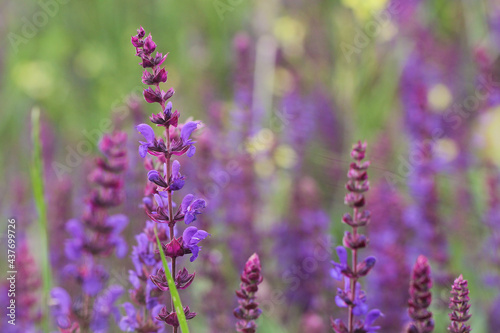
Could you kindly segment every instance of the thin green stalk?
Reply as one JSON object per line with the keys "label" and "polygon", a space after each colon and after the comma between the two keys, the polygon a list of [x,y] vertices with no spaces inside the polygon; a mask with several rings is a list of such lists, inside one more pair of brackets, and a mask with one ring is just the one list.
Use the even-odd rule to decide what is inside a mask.
{"label": "thin green stalk", "polygon": [[[40,110],[36,107],[32,109],[31,117],[32,129],[32,138],[33,150],[32,154],[31,177],[33,193],[38,215],[38,223],[40,239],[40,248],[42,268],[43,291],[42,300],[42,306],[45,307],[48,305],[49,295],[51,287],[51,269],[49,261],[48,246],[47,210],[44,195],[44,176],[40,138]],[[50,332],[49,317],[47,314],[42,317],[42,327],[45,332]]]}
{"label": "thin green stalk", "polygon": [[168,283],[169,289],[174,306],[180,326],[182,333],[189,333],[187,322],[184,312],[181,300],[176,287],[175,282],[172,276],[164,253],[159,239],[155,225],[154,230],[164,270]]}

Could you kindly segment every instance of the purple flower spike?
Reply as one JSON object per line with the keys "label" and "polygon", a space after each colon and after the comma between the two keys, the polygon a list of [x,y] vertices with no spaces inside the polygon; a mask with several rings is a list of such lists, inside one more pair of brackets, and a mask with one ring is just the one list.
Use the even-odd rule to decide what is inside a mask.
{"label": "purple flower spike", "polygon": [[[378,331],[380,326],[372,326],[373,321],[381,315],[379,310],[368,311],[365,292],[361,288],[359,279],[367,275],[376,263],[375,257],[368,257],[362,262],[358,263],[358,251],[368,246],[368,238],[360,232],[360,228],[366,226],[369,222],[371,215],[369,211],[364,210],[365,202],[364,192],[369,191],[369,186],[367,170],[370,165],[370,161],[363,161],[366,154],[366,143],[358,142],[352,146],[351,156],[354,161],[350,165],[347,175],[349,179],[346,185],[347,193],[344,200],[345,204],[353,208],[353,212],[344,214],[342,221],[350,227],[353,231],[344,231],[343,244],[346,248],[340,246],[336,248],[340,263],[333,262],[334,268],[331,273],[332,278],[339,280],[344,276],[344,289],[339,288],[335,300],[338,307],[348,308],[348,321],[346,325],[341,319],[331,320],[331,324],[334,332],[340,333],[361,332],[359,333],[374,332]],[[349,265],[347,258],[347,247],[351,250],[353,259],[352,266]],[[363,316],[369,313],[363,322],[354,318],[358,316]]]}
{"label": "purple flower spike", "polygon": [[196,227],[192,226],[185,229],[183,233],[183,247],[188,250],[192,253],[190,260],[192,262],[197,259],[201,247],[198,246],[198,243],[210,235],[209,233],[203,230],[198,230]]}
{"label": "purple flower spike", "polygon": [[[194,279],[194,274],[189,274],[186,268],[177,270],[176,261],[178,257],[191,253],[191,263],[198,257],[200,249],[199,242],[210,235],[205,231],[190,226],[185,229],[182,237],[177,237],[176,223],[183,220],[188,224],[194,222],[206,204],[204,200],[195,198],[192,194],[185,196],[179,208],[174,213],[173,191],[180,191],[185,186],[185,177],[181,174],[179,161],[173,160],[173,156],[181,156],[185,154],[191,157],[195,152],[194,141],[189,138],[200,123],[196,121],[178,125],[180,114],[176,109],[173,113],[172,103],[168,101],[175,93],[173,88],[163,92],[159,84],[168,81],[168,71],[161,67],[167,56],[155,51],[157,46],[153,40],[151,34],[144,38],[145,32],[141,27],[136,36],[132,36],[132,43],[136,50],[136,56],[141,58],[140,64],[144,69],[141,82],[150,86],[143,91],[146,102],[160,104],[161,112],[149,116],[152,123],[165,128],[166,140],[155,138],[152,128],[144,124],[139,125],[138,129],[146,139],[139,148],[140,157],[145,157],[148,153],[153,156],[164,166],[161,174],[152,160],[146,160],[145,165],[150,183],[146,186],[142,208],[152,221],[147,223],[146,229],[137,238],[138,246],[134,247],[132,258],[135,269],[130,275],[130,281],[134,287],[130,294],[133,303],[141,308],[137,309],[129,303],[125,306],[127,314],[120,323],[122,330],[141,332],[165,332],[162,322],[173,327],[175,333],[179,324],[175,309],[162,306],[162,292],[169,292],[167,278],[158,254],[162,251],[170,260],[171,273],[179,290],[187,289]],[[187,306],[183,309],[188,320],[196,315]],[[157,231],[160,245],[157,245]]]}
{"label": "purple flower spike", "polygon": [[262,312],[255,300],[258,289],[258,285],[264,280],[261,271],[261,265],[259,257],[255,252],[248,260],[241,277],[240,289],[236,291],[239,305],[233,312],[234,316],[239,320],[236,325],[237,332],[251,333],[255,333],[257,326],[255,322]]}
{"label": "purple flower spike", "polygon": [[201,210],[205,208],[206,204],[205,200],[201,199],[195,199],[195,196],[192,194],[187,194],[184,198],[181,204],[181,210],[184,215],[184,223],[189,224],[196,220],[197,215],[201,214]]}
{"label": "purple flower spike", "polygon": [[409,292],[410,294],[408,314],[414,320],[409,326],[406,333],[429,333],[433,331],[434,327],[434,322],[432,318],[432,313],[427,309],[431,305],[432,297],[431,291],[432,283],[430,275],[431,270],[427,258],[421,254],[418,258],[413,269]]}
{"label": "purple flower spike", "polygon": [[449,316],[451,320],[451,324],[448,326],[448,330],[453,333],[468,333],[471,331],[471,327],[467,325],[467,321],[472,317],[469,311],[471,305],[469,303],[470,299],[469,296],[468,283],[461,274],[454,282],[451,292],[452,296],[450,300],[449,308],[453,311]]}

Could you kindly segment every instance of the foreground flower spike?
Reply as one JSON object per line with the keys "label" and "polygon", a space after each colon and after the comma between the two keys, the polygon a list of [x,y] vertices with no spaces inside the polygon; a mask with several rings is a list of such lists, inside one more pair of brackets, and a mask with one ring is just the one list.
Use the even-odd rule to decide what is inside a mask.
{"label": "foreground flower spike", "polygon": [[261,274],[261,265],[259,257],[255,252],[248,260],[241,276],[240,290],[236,291],[239,305],[233,312],[234,316],[239,320],[236,325],[237,332],[252,333],[256,332],[257,325],[256,325],[255,320],[259,317],[262,312],[262,310],[258,308],[258,303],[255,301],[256,297],[255,295],[258,290],[258,285],[263,281],[263,277]]}
{"label": "foreground flower spike", "polygon": [[410,294],[408,315],[412,318],[413,322],[408,325],[407,333],[429,333],[433,331],[434,327],[434,322],[432,318],[432,314],[428,309],[431,304],[432,298],[431,290],[432,282],[430,275],[431,271],[427,258],[424,255],[419,256],[413,269],[409,292]]}
{"label": "foreground flower spike", "polygon": [[[351,153],[354,162],[350,164],[348,175],[349,180],[346,185],[348,192],[345,197],[345,204],[353,208],[353,214],[346,213],[342,218],[342,222],[350,226],[353,231],[346,231],[343,238],[343,246],[337,247],[336,251],[340,262],[333,262],[333,268],[331,274],[333,278],[340,281],[344,278],[344,289],[339,288],[335,299],[337,306],[348,308],[348,321],[347,326],[341,319],[331,320],[332,327],[335,333],[365,333],[378,331],[380,327],[371,325],[377,318],[383,315],[378,309],[370,310],[366,304],[366,296],[358,280],[362,277],[367,275],[376,263],[375,257],[368,257],[358,263],[358,250],[367,246],[368,238],[359,232],[359,227],[365,226],[369,223],[371,215],[369,211],[364,210],[365,202],[364,192],[368,191],[369,185],[367,172],[370,162],[364,161],[366,150],[366,143],[359,142],[354,144]],[[346,247],[352,251],[352,263],[348,264],[348,253]],[[365,316],[364,320],[355,320],[354,316]]]}
{"label": "foreground flower spike", "polygon": [[[164,253],[171,261],[171,273],[177,289],[182,290],[188,288],[194,280],[195,275],[184,268],[177,272],[176,259],[189,253],[191,262],[197,259],[201,248],[198,244],[211,234],[194,226],[187,227],[182,233],[182,237],[176,237],[177,229],[177,222],[194,223],[206,205],[206,201],[191,194],[186,194],[177,207],[173,200],[174,194],[184,187],[186,178],[181,172],[181,162],[171,159],[175,156],[185,155],[192,157],[196,150],[191,135],[201,124],[197,120],[179,124],[180,113],[176,110],[173,112],[172,102],[167,102],[174,94],[173,88],[166,92],[160,89],[160,83],[167,82],[167,71],[161,67],[167,56],[160,53],[153,54],[157,46],[150,35],[146,37],[145,30],[141,27],[131,41],[136,50],[136,55],[141,58],[140,65],[145,69],[142,76],[142,83],[155,87],[144,89],[144,97],[147,103],[160,103],[161,109],[159,113],[151,115],[150,119],[153,124],[164,129],[165,138],[157,138],[152,127],[146,124],[140,124],[135,128],[144,137],[144,141],[140,141],[139,154],[142,158],[146,158],[147,178],[149,182],[146,186],[146,197],[143,201],[146,214],[154,222],[152,230],[146,231],[137,241],[141,243],[137,248],[138,252],[159,254]],[[148,326],[151,332],[163,332],[162,322],[172,327],[172,331],[176,333],[180,324],[178,316],[174,309],[173,296],[170,307],[160,305],[161,293],[170,292],[165,271],[159,261],[158,255],[153,262],[134,262],[136,270],[132,275],[131,281],[135,288],[136,303],[147,309],[154,309],[154,318],[142,316],[142,310],[136,311],[131,303],[124,304],[127,310],[127,316],[122,319],[121,326],[122,330]],[[168,236],[159,237],[161,246],[156,247],[156,239],[154,235],[161,227],[164,233],[168,229]],[[189,306],[184,306],[184,314],[187,320],[194,318],[197,314],[190,311]],[[145,292],[139,278],[144,279],[145,275],[149,278]],[[144,295],[144,301],[137,303],[137,295]],[[157,163],[147,158],[148,154],[157,158]],[[151,289],[158,295],[153,297]]]}
{"label": "foreground flower spike", "polygon": [[468,284],[467,279],[466,281],[461,274],[454,282],[451,292],[452,296],[450,300],[449,308],[453,311],[449,316],[451,320],[451,324],[449,325],[448,330],[453,333],[466,333],[471,332],[471,327],[465,323],[472,317],[469,313],[470,306],[469,302],[470,300],[469,296]]}

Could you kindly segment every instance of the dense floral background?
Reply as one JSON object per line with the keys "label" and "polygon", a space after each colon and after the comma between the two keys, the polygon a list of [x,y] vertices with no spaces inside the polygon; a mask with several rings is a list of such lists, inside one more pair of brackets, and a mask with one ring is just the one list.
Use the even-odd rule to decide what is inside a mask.
{"label": "dense floral background", "polygon": [[[8,218],[16,219],[17,323],[15,327],[0,319],[1,332],[40,332],[45,327],[70,327],[76,317],[88,322],[81,332],[134,331],[137,303],[171,323],[173,318],[152,304],[165,297],[157,290],[168,289],[155,248],[154,221],[168,219],[169,207],[174,209],[180,248],[167,247],[169,229],[164,223],[158,231],[166,253],[178,253],[179,296],[196,316],[188,321],[191,332],[232,332],[252,315],[240,309],[256,298],[262,313],[257,320],[258,332],[321,332],[342,331],[336,318],[347,320],[348,307],[361,317],[366,332],[402,332],[415,317],[417,299],[428,301],[427,295],[409,295],[409,288],[427,288],[432,278],[432,311],[435,332],[445,332],[450,320],[449,303],[460,305],[469,290],[472,331],[497,333],[500,322],[500,6],[495,0],[327,0],[96,1],[42,0],[36,2],[0,0],[0,87],[1,179],[0,208],[6,224],[1,223],[0,306],[8,306]],[[154,37],[156,51],[169,55],[163,63],[150,66],[136,56],[138,42],[130,39],[141,26]],[[166,133],[154,125],[173,118],[169,138],[177,141],[171,169],[163,171],[164,156],[151,158],[151,151],[166,151],[155,141]],[[358,262],[364,265],[355,305],[350,306],[348,271],[344,257],[361,248]],[[35,200],[36,179],[44,179],[49,263],[44,262],[45,243]],[[40,113],[40,142],[43,174],[33,176],[33,110]],[[359,230],[367,240],[347,242],[344,233],[358,222],[357,211],[371,211],[370,222]],[[52,276],[48,298],[41,277],[49,270]],[[147,85],[164,90],[168,96],[142,92]],[[258,291],[247,296],[242,290],[258,282]],[[158,76],[144,74],[139,62]],[[365,147],[369,167],[361,162]],[[140,123],[154,126],[154,134]],[[167,192],[175,196],[169,204]],[[88,313],[91,303],[97,312]]]}

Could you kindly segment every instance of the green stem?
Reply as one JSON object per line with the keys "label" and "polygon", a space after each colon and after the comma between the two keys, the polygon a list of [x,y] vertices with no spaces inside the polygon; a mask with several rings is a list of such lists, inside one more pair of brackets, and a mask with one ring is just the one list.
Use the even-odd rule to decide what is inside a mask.
{"label": "green stem", "polygon": [[175,311],[177,313],[177,317],[179,322],[182,333],[189,333],[187,322],[184,312],[181,300],[175,284],[174,278],[172,276],[164,253],[157,232],[156,223],[154,229],[154,230],[161,258],[168,284],[171,296]]}
{"label": "green stem", "polygon": [[[31,114],[32,130],[32,139],[33,149],[31,173],[31,177],[33,193],[38,215],[38,222],[41,247],[40,251],[41,255],[43,288],[42,303],[42,307],[46,307],[48,303],[51,286],[51,270],[48,251],[48,237],[47,214],[47,210],[44,195],[44,175],[42,159],[42,153],[40,139],[40,110],[34,107]],[[47,314],[42,317],[42,327],[45,332],[50,332],[49,317]]]}

